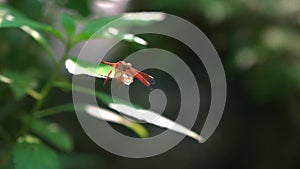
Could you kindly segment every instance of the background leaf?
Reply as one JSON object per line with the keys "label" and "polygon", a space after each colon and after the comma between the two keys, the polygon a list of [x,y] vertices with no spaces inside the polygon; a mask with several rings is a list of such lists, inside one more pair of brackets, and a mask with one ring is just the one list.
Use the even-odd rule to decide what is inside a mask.
{"label": "background leaf", "polygon": [[74,18],[72,18],[74,17],[68,14],[64,13],[63,13],[60,18],[60,22],[66,32],[68,36],[68,37],[72,37],[74,34],[76,30],[76,23]]}
{"label": "background leaf", "polygon": [[48,43],[47,40],[42,34],[35,30],[27,26],[22,26],[21,29],[32,37],[33,37],[33,39],[37,41],[50,55],[50,56],[54,63],[55,61],[56,63],[56,57],[55,57],[51,47]]}
{"label": "background leaf", "polygon": [[14,151],[14,159],[15,169],[58,169],[59,167],[59,160],[58,162],[57,154],[50,148],[42,143],[37,139],[31,136],[24,136],[26,137],[19,138],[15,148]]}
{"label": "background leaf", "polygon": [[147,123],[155,125],[159,127],[166,128],[173,131],[177,132],[190,137],[196,140],[201,143],[205,142],[205,138],[202,137],[202,136],[188,128],[180,124],[161,115],[160,114],[150,110],[137,109],[133,107],[131,107],[127,105],[111,103],[110,105],[109,103],[109,107],[119,112],[135,119],[141,120],[147,122]]}
{"label": "background leaf", "polygon": [[17,99],[20,99],[24,97],[28,91],[28,89],[30,89],[34,87],[34,83],[35,83],[33,79],[29,73],[22,73],[15,71],[9,70],[5,70],[1,72],[0,77],[0,81],[4,82],[4,83],[8,84],[12,91],[14,95]]}
{"label": "background leaf", "polygon": [[98,119],[123,125],[124,126],[130,129],[134,132],[140,137],[143,138],[148,137],[149,134],[148,133],[147,129],[145,128],[140,124],[132,121],[110,110],[94,106],[90,105],[86,105],[88,106],[85,106],[85,111],[91,116]]}
{"label": "background leaf", "polygon": [[17,11],[5,5],[1,5],[0,3],[0,28],[20,28],[26,26],[36,30],[42,30],[46,32],[50,33],[58,38],[62,40],[63,39],[63,35],[56,29],[50,26],[42,24],[33,20],[26,18],[24,15]]}
{"label": "background leaf", "polygon": [[[117,16],[100,18],[90,21],[89,21],[76,37],[75,40],[77,42],[89,39],[96,32],[106,25],[115,20],[118,19],[118,22],[113,24],[113,25],[117,27],[120,26],[144,26],[163,20],[165,17],[164,13],[156,12],[142,12],[138,13],[127,13],[122,16],[118,17]],[[122,39],[126,40],[130,42],[135,42],[128,39],[124,38],[125,35],[132,35],[127,33],[119,31],[117,35],[115,34],[109,34],[109,30],[104,30],[103,32],[99,32],[98,37],[107,38],[115,38]],[[138,36],[134,36],[132,37],[136,37]]]}
{"label": "background leaf", "polygon": [[61,129],[59,125],[55,123],[51,123],[44,120],[37,119],[36,121],[35,119],[31,125],[31,131],[37,135],[44,139],[53,145],[65,151],[71,151],[73,147],[73,142],[71,137],[67,132],[62,129]]}
{"label": "background leaf", "polygon": [[89,39],[93,34],[108,23],[116,19],[118,17],[107,17],[105,18],[101,18],[97,19],[87,22],[87,23],[84,27],[78,34],[75,39],[76,42],[81,41]]}
{"label": "background leaf", "polygon": [[0,5],[0,28],[18,28],[22,30],[28,34],[42,46],[49,54],[51,58],[56,63],[56,59],[52,50],[46,39],[39,31],[40,30],[46,31],[46,32],[50,33],[63,41],[63,37],[61,33],[53,27],[39,23],[35,21],[28,19],[24,16],[18,12],[17,12],[6,6],[2,5]]}

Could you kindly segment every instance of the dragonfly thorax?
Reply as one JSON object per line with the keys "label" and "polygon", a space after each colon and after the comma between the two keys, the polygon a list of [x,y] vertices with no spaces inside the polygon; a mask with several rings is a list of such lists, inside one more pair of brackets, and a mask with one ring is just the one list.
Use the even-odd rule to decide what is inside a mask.
{"label": "dragonfly thorax", "polygon": [[126,85],[130,85],[133,81],[135,75],[130,71],[132,69],[132,65],[129,63],[124,62],[126,61],[120,61],[119,63],[118,61],[118,66],[116,67],[116,71],[114,76],[115,78],[116,79],[120,81]]}
{"label": "dragonfly thorax", "polygon": [[127,63],[124,61],[119,61],[118,63],[118,67],[117,65],[118,69],[122,69],[124,71],[130,70],[132,67],[131,63]]}

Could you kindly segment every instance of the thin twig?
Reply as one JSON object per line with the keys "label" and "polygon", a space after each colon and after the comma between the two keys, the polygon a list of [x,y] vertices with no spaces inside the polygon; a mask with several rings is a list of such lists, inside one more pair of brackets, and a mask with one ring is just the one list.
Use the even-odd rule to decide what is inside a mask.
{"label": "thin twig", "polygon": [[74,105],[72,104],[63,104],[65,105],[60,105],[55,107],[51,107],[51,108],[38,111],[33,114],[34,117],[36,118],[40,118],[53,115],[64,112],[70,111],[74,111]]}

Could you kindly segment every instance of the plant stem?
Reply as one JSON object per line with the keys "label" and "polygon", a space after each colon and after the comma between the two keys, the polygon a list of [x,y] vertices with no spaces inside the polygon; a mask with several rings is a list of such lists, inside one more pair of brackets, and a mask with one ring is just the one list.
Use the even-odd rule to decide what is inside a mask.
{"label": "plant stem", "polygon": [[[41,118],[43,117],[52,115],[67,111],[74,111],[74,105],[72,104],[63,104],[65,105],[61,105],[47,109],[38,111],[33,114],[34,117],[37,118]],[[84,110],[84,108],[81,109]]]}
{"label": "plant stem", "polygon": [[71,46],[72,45],[68,44],[66,45],[66,49],[63,55],[59,61],[58,64],[56,64],[55,68],[46,84],[42,90],[41,95],[41,99],[37,100],[32,110],[32,114],[33,113],[39,110],[43,105],[45,100],[53,86],[53,82],[54,82],[59,72],[61,67],[65,61],[71,48]]}
{"label": "plant stem", "polygon": [[41,99],[41,94],[40,94],[34,90],[29,88],[27,90],[26,88],[26,93],[32,97],[37,100]]}

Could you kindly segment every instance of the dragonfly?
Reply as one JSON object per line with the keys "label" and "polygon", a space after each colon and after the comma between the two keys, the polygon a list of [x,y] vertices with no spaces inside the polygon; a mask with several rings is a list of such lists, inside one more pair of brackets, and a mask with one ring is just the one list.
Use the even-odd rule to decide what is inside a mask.
{"label": "dragonfly", "polygon": [[105,85],[109,79],[113,78],[120,82],[120,84],[130,85],[136,77],[143,85],[145,85],[148,89],[152,90],[152,85],[156,84],[154,77],[148,74],[141,71],[139,71],[133,68],[131,64],[124,61],[119,61],[115,63],[101,60],[100,65],[96,63],[91,62],[75,58],[70,58],[66,60],[65,65],[68,72],[74,75],[88,75],[94,77],[105,79],[104,84]]}
{"label": "dragonfly", "polygon": [[133,68],[131,64],[124,61],[119,61],[115,63],[104,61],[102,59],[101,63],[112,67],[110,71],[108,73],[104,82],[104,86],[110,78],[113,71],[114,71],[114,78],[124,84],[128,85],[132,83],[134,78],[138,79],[138,80],[150,90],[152,90],[152,84],[153,86],[156,82],[153,76],[150,75],[141,71],[139,71]]}

